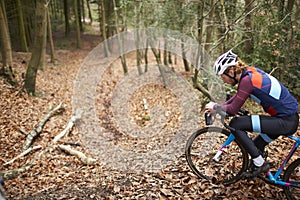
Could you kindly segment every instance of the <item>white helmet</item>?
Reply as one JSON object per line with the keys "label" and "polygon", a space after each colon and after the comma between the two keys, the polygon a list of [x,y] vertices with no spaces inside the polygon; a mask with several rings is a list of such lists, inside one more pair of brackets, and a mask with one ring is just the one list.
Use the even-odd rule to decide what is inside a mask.
{"label": "white helmet", "polygon": [[235,54],[230,50],[229,51],[221,55],[216,61],[214,65],[214,70],[217,75],[220,75],[224,73],[224,72],[228,67],[236,65],[238,63],[237,59],[237,55]]}

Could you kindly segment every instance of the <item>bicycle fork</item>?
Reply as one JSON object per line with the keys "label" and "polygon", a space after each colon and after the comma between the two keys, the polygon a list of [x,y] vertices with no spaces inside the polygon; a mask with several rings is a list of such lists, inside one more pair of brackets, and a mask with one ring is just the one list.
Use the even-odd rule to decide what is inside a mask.
{"label": "bicycle fork", "polygon": [[231,133],[221,147],[217,152],[213,158],[213,159],[215,162],[219,162],[221,160],[221,156],[223,152],[227,147],[235,138],[233,134]]}

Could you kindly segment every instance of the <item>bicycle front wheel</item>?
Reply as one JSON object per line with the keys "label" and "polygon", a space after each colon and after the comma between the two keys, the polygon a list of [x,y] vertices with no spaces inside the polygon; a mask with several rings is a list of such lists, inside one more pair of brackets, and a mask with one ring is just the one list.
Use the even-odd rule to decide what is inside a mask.
{"label": "bicycle front wheel", "polygon": [[[226,185],[231,184],[237,181],[241,178],[243,172],[248,168],[249,158],[247,152],[234,138],[228,142],[228,140],[230,133],[227,129],[223,129],[218,127],[207,127],[197,131],[191,135],[187,142],[185,150],[185,154],[188,165],[197,176],[213,182],[215,184],[224,184]],[[222,149],[225,143],[229,143],[226,147]]]}
{"label": "bicycle front wheel", "polygon": [[286,187],[284,187],[284,191],[286,195],[288,200],[300,200],[300,160],[298,157],[298,159],[291,163],[286,170],[284,174],[283,181],[288,182],[290,185]]}

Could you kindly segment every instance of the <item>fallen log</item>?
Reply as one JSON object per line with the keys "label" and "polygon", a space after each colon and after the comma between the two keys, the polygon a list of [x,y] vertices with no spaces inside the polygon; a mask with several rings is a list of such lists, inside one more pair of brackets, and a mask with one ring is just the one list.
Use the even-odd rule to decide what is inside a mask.
{"label": "fallen log", "polygon": [[[20,173],[24,172],[28,170],[33,166],[36,161],[40,159],[40,157],[58,146],[56,144],[58,140],[70,133],[77,120],[80,119],[80,114],[77,115],[72,117],[71,118],[68,123],[64,130],[57,135],[45,149],[40,152],[24,166],[20,168],[15,169],[6,171],[4,172],[0,172],[0,176],[4,177],[6,179],[11,179],[18,175]],[[80,156],[84,159],[82,159],[83,163],[88,164],[93,164],[95,159],[90,158],[82,156]],[[35,149],[39,146],[35,147],[31,147],[33,148],[30,150],[26,150],[11,161],[8,163],[12,162],[20,157],[24,155],[26,155],[34,149]],[[52,111],[56,110],[55,112],[59,110],[59,106],[52,110]],[[84,153],[82,153],[75,152],[74,155],[80,155]],[[48,116],[52,117],[49,115],[48,115]],[[46,119],[46,118],[47,117],[43,118]]]}
{"label": "fallen log", "polygon": [[69,136],[67,135],[72,131],[73,125],[74,127],[75,122],[81,118],[81,116],[79,113],[78,115],[72,116],[70,120],[65,128],[60,134],[56,135],[54,139],[53,138],[52,143],[55,143],[63,137],[65,136]]}
{"label": "fallen log", "polygon": [[95,163],[98,160],[87,156],[83,153],[77,150],[73,149],[69,146],[65,145],[59,145],[59,148],[67,153],[71,155],[73,155],[79,158],[83,163],[87,165],[91,165]]}
{"label": "fallen log", "polygon": [[56,114],[63,109],[62,103],[61,102],[58,106],[53,109],[50,110],[39,123],[38,126],[31,131],[29,132],[23,131],[25,130],[20,130],[21,133],[25,135],[26,135],[26,139],[23,146],[23,151],[27,150],[32,144],[36,137],[37,138],[39,136],[42,131],[44,126],[49,119],[54,115]]}
{"label": "fallen log", "polygon": [[38,145],[39,146],[34,146],[27,149],[17,156],[11,160],[3,164],[3,166],[6,166],[11,164],[16,160],[20,158],[25,156],[31,152],[38,149],[42,148],[42,146]]}

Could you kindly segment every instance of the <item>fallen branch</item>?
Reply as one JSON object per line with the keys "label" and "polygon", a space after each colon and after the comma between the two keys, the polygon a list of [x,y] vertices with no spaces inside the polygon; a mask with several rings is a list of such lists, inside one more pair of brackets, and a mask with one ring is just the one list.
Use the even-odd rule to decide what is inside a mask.
{"label": "fallen branch", "polygon": [[32,164],[27,164],[29,165],[26,165],[20,168],[6,171],[3,173],[0,172],[0,176],[1,176],[6,180],[8,180],[13,178],[18,175],[18,174],[26,171],[31,168]]}
{"label": "fallen branch", "polygon": [[60,103],[57,107],[49,111],[45,116],[40,122],[37,127],[32,130],[32,131],[28,133],[23,130],[20,130],[22,134],[23,134],[27,135],[26,139],[24,143],[23,148],[24,151],[28,149],[31,145],[36,137],[38,137],[42,131],[44,126],[49,119],[51,117],[61,110],[62,109],[63,109],[62,103]]}
{"label": "fallen branch", "polygon": [[41,156],[45,154],[49,151],[54,148],[57,141],[69,133],[72,129],[76,121],[81,117],[80,113],[72,117],[71,118],[68,123],[65,129],[57,135],[54,138],[51,142],[51,143],[48,147],[38,154],[37,158],[35,160],[39,159]]}
{"label": "fallen branch", "polygon": [[39,145],[37,146],[35,146],[31,147],[24,151],[20,154],[11,160],[3,164],[3,166],[6,166],[11,164],[16,160],[20,158],[25,156],[31,152],[38,149],[43,148]]}
{"label": "fallen branch", "polygon": [[[75,123],[79,118],[80,120],[80,114],[77,115],[72,117],[68,123],[65,129],[60,133],[52,140],[50,145],[42,151],[37,154],[39,155],[37,155],[24,166],[20,168],[7,171],[3,172],[4,173],[0,172],[0,176],[2,176],[6,179],[11,179],[16,176],[20,173],[24,172],[31,168],[35,162],[36,161],[40,159],[40,157],[56,147],[56,142],[64,136],[68,134],[72,129]],[[33,147],[29,149],[26,150],[14,159],[12,160],[16,160],[18,158],[28,154],[30,152],[40,146],[36,146],[38,147]],[[95,159],[89,158],[84,158],[83,156],[83,162],[87,164],[93,164],[95,161]],[[59,106],[52,110],[52,111],[56,110],[57,111],[62,108],[60,108]],[[12,162],[14,161],[10,161],[8,162]]]}
{"label": "fallen branch", "polygon": [[90,157],[88,157],[83,153],[77,150],[73,149],[69,146],[63,145],[59,145],[60,149],[61,149],[67,153],[71,155],[77,156],[83,163],[87,165],[91,165],[95,163],[98,160]]}
{"label": "fallen branch", "polygon": [[71,131],[76,121],[80,119],[81,117],[81,115],[79,114],[74,116],[73,116],[68,123],[66,127],[60,134],[56,135],[54,139],[53,138],[52,143],[55,143],[63,137],[65,136],[69,136],[68,135]]}

